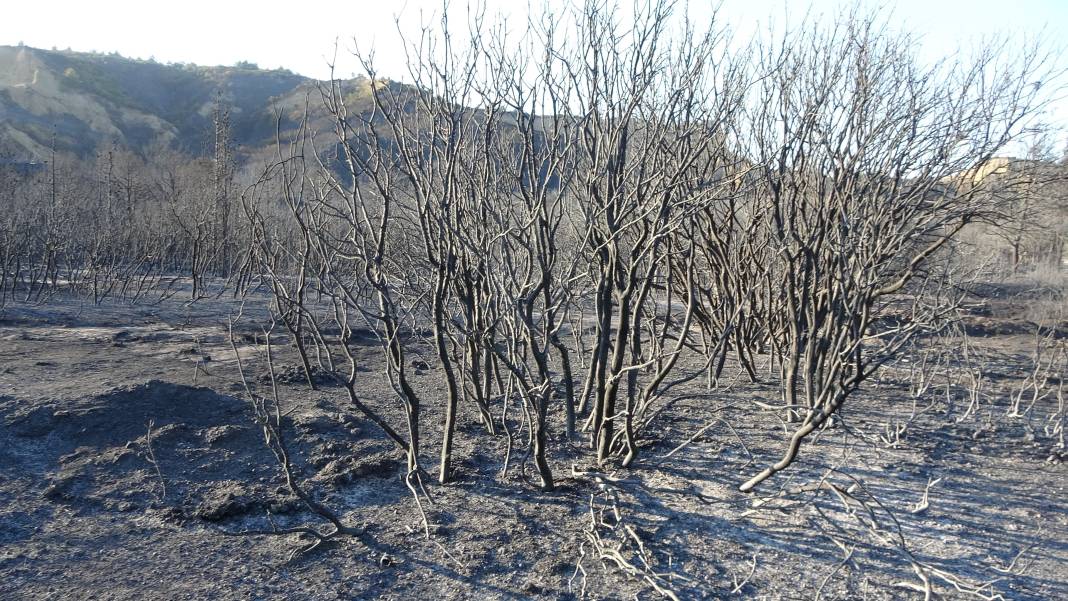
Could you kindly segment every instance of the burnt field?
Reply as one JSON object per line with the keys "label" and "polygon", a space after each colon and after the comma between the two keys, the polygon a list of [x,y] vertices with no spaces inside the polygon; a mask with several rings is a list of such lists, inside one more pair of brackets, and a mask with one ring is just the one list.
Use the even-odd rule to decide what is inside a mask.
{"label": "burnt field", "polygon": [[[301,487],[355,531],[303,552],[312,537],[264,532],[325,523],[289,489],[238,374],[234,350],[240,354],[252,392],[271,389],[259,315],[248,301],[231,343],[227,317],[239,308],[226,300],[168,301],[152,306],[66,302],[8,307],[0,327],[0,470],[0,596],[13,599],[464,598],[867,598],[921,598],[925,577],[937,595],[952,598],[1056,599],[1068,595],[1068,516],[1063,439],[1063,371],[1046,371],[1037,401],[1030,394],[1037,340],[1048,353],[1064,352],[1064,331],[1043,334],[1018,312],[1032,300],[1004,295],[977,300],[964,320],[970,357],[963,359],[948,338],[889,366],[842,409],[836,422],[820,430],[788,471],[754,493],[738,493],[738,485],[781,453],[786,430],[774,381],[750,383],[738,366],[727,366],[716,386],[696,378],[659,407],[639,459],[625,470],[591,460],[585,435],[568,442],[561,419],[548,425],[550,467],[558,478],[553,492],[540,491],[530,457],[522,407],[496,398],[489,407],[499,426],[491,437],[472,405],[458,415],[452,481],[412,495],[403,451],[353,407],[341,387],[327,380],[311,391],[291,345],[275,340],[274,372],[282,414],[280,425]],[[404,410],[391,389],[374,339],[351,344],[360,361],[359,393],[367,405],[389,422],[403,422]],[[425,400],[427,458],[437,451],[446,390],[430,359],[412,380]],[[683,357],[681,369],[704,369],[697,357]]]}
{"label": "burnt field", "polygon": [[[360,77],[282,81],[248,63],[217,70],[219,90],[190,102],[206,131],[204,152],[160,142],[144,149],[104,143],[91,153],[64,152],[54,127],[47,169],[0,169],[0,596],[13,599],[714,598],[825,599],[1068,599],[1064,376],[1068,371],[1068,157],[1055,154],[1063,131],[1048,122],[1068,71],[1047,42],[991,39],[935,61],[887,13],[853,8],[739,42],[731,26],[715,18],[694,20],[682,1],[635,2],[627,19],[614,2],[595,1],[544,8],[520,24],[471,10],[465,19],[399,31],[408,75],[394,80],[375,69],[373,48],[354,46]],[[110,105],[132,99],[107,71],[129,62],[107,59],[89,80],[56,88]],[[272,114],[245,112],[232,85],[255,73],[298,88],[266,99]],[[1,98],[42,101],[57,68],[0,93]],[[18,51],[27,74],[37,55]]]}

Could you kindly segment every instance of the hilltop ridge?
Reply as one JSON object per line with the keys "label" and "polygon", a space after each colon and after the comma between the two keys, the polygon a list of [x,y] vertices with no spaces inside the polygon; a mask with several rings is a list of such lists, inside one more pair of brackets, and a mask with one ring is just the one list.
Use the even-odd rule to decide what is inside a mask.
{"label": "hilltop ridge", "polygon": [[282,69],[266,70],[247,63],[208,67],[189,64],[164,64],[149,60],[130,59],[117,55],[39,49],[25,46],[0,46],[0,148],[9,156],[30,160],[48,156],[54,134],[56,149],[85,156],[100,145],[114,142],[140,152],[159,147],[178,149],[197,155],[207,149],[212,125],[212,113],[217,100],[228,109],[234,145],[252,150],[272,143],[275,131],[276,112],[280,101],[291,103],[313,88],[315,80]]}

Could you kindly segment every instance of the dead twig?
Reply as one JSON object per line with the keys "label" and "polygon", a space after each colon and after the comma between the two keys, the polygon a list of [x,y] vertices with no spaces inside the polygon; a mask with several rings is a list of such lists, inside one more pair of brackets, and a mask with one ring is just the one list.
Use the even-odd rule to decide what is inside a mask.
{"label": "dead twig", "polygon": [[732,584],[734,585],[731,591],[731,594],[738,594],[746,586],[754,574],[757,566],[757,554],[754,553],[751,560],[751,564],[748,573],[743,579],[739,581],[734,577],[732,575]]}
{"label": "dead twig", "polygon": [[910,511],[913,514],[920,514],[926,511],[930,507],[929,496],[931,488],[942,480],[942,478],[933,479],[929,478],[921,499],[914,505]]}
{"label": "dead twig", "polygon": [[165,500],[167,492],[166,483],[162,473],[152,445],[152,433],[154,425],[154,420],[150,420],[146,425],[147,429],[145,447],[146,445],[147,458],[154,468],[160,482],[161,488],[159,499],[160,503]]}

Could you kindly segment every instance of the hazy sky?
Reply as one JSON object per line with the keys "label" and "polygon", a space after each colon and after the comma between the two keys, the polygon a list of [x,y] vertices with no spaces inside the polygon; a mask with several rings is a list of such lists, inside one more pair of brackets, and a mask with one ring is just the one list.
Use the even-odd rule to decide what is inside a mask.
{"label": "hazy sky", "polygon": [[[268,68],[283,67],[314,77],[326,77],[326,59],[332,54],[335,37],[350,47],[354,38],[362,44],[375,44],[382,74],[402,70],[393,16],[399,13],[406,24],[418,23],[421,11],[426,19],[442,10],[440,0],[252,1],[212,0],[34,0],[28,1],[5,1],[0,26],[0,45],[23,42],[29,46],[119,53],[138,58],[154,57],[161,62],[191,62],[207,65],[251,61]],[[903,28],[925,35],[925,48],[931,52],[944,52],[985,35],[1004,32],[1030,37],[1044,30],[1053,39],[1068,40],[1068,0],[872,0],[863,5],[889,7]],[[786,16],[795,21],[811,7],[814,13],[830,13],[849,3],[838,0],[724,0],[721,15],[738,29],[745,30],[772,19],[781,24]],[[503,11],[517,21],[526,14],[527,0],[485,0],[490,12]],[[690,0],[691,11],[706,14],[711,1]],[[451,9],[460,20],[466,11],[466,0],[452,0]],[[561,0],[549,0],[551,6]]]}
{"label": "hazy sky", "polygon": [[[441,11],[442,0],[347,0],[343,1],[289,0],[234,1],[230,0],[4,0],[0,28],[0,44],[24,44],[37,47],[120,53],[126,56],[169,62],[191,62],[204,65],[231,64],[244,59],[265,68],[283,67],[313,77],[326,78],[336,38],[340,41],[338,76],[349,76],[358,68],[346,51],[356,40],[362,47],[376,47],[376,65],[381,75],[404,80],[405,68],[393,16],[398,14],[407,28],[426,22]],[[1068,0],[860,0],[863,6],[888,8],[902,29],[922,34],[924,56],[940,56],[994,34],[1010,34],[1025,42],[1041,34],[1063,47],[1068,39]],[[832,0],[723,0],[721,17],[744,35],[773,21],[777,24],[796,22],[809,10],[816,15],[832,13],[852,1]],[[528,3],[558,5],[568,0],[484,0],[490,12],[508,13],[517,30],[522,23]],[[709,14],[712,0],[688,0],[692,15]],[[453,21],[463,21],[468,0],[451,0]],[[1055,120],[1068,122],[1067,103],[1059,103]]]}

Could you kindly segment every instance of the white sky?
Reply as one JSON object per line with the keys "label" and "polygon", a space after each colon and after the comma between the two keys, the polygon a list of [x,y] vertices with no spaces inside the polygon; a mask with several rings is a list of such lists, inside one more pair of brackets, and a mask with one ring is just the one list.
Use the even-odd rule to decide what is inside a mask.
{"label": "white sky", "polygon": [[[284,0],[235,1],[221,0],[0,0],[0,44],[12,45],[21,42],[34,47],[106,52],[116,51],[125,56],[169,62],[191,62],[203,65],[231,64],[244,59],[265,68],[283,67],[311,77],[326,78],[335,39],[340,41],[337,76],[348,77],[359,69],[346,51],[356,40],[363,48],[375,47],[377,72],[386,77],[405,80],[406,68],[393,16],[399,15],[406,31],[441,14],[442,0]],[[1024,42],[1040,34],[1064,49],[1068,36],[1068,0],[860,0],[861,6],[889,8],[900,28],[924,35],[924,54],[936,58],[990,35],[1009,34]],[[770,18],[777,24],[798,21],[808,10],[817,15],[830,13],[854,3],[850,0],[723,0],[720,16],[742,35],[767,26]],[[529,4],[557,6],[568,0],[484,0],[489,12],[509,14],[515,29],[521,29]],[[688,0],[691,15],[708,15],[714,0]],[[450,13],[454,22],[463,21],[468,0],[451,0]],[[1058,103],[1051,120],[1068,126],[1068,101]],[[620,0],[620,4],[629,5],[632,0]]]}
{"label": "white sky", "polygon": [[[4,0],[0,18],[0,44],[24,43],[31,46],[105,52],[116,51],[132,57],[212,65],[248,60],[266,68],[283,67],[314,77],[326,77],[326,59],[332,55],[335,37],[350,45],[352,40],[377,47],[381,73],[403,70],[403,58],[399,56],[394,14],[400,14],[405,25],[418,23],[420,15],[440,14],[442,0],[255,1],[205,0]],[[945,52],[979,37],[1001,32],[1030,37],[1045,29],[1050,38],[1068,40],[1068,0],[867,0],[862,5],[890,7],[903,28],[923,34],[931,52]],[[738,29],[746,30],[773,17],[779,24],[788,13],[794,21],[810,9],[816,14],[830,13],[851,3],[838,0],[724,0],[721,15]],[[526,14],[527,0],[484,0],[490,12],[505,12],[518,21]],[[707,14],[712,0],[689,0],[690,10],[696,14]],[[451,11],[457,20],[464,18],[467,0],[451,0]],[[549,5],[559,5],[562,0],[549,0]]]}

